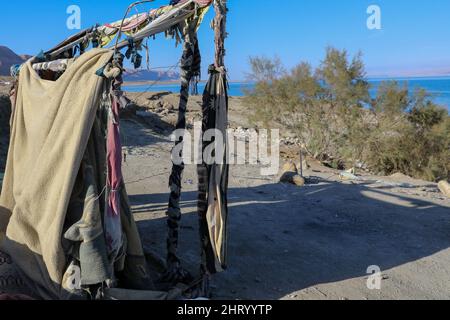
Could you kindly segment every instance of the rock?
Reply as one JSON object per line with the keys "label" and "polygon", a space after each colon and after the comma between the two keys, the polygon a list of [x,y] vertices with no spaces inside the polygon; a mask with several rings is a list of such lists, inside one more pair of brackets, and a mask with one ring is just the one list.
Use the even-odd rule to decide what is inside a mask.
{"label": "rock", "polygon": [[355,175],[346,171],[342,172],[341,171],[340,176],[341,180],[346,181],[350,181],[359,180],[359,178]]}
{"label": "rock", "polygon": [[450,185],[448,181],[442,180],[444,181],[440,181],[438,185],[439,190],[447,197],[450,198]]}
{"label": "rock", "polygon": [[293,173],[298,174],[298,170],[296,165],[295,164],[291,162],[288,162],[284,164],[282,168],[282,174],[290,172]]}
{"label": "rock", "polygon": [[281,177],[280,180],[281,183],[292,183],[293,185],[293,181],[294,177],[298,175],[296,172],[288,171],[286,172],[284,172]]}
{"label": "rock", "polygon": [[292,162],[288,162],[283,165],[282,170],[282,174],[280,180],[281,183],[287,183],[292,184],[298,186],[304,186],[306,182],[304,178],[300,176],[296,165]]}
{"label": "rock", "polygon": [[304,186],[306,183],[305,179],[295,172],[287,171],[289,172],[286,172],[281,176],[280,181],[281,183],[285,183],[292,184],[298,186]]}
{"label": "rock", "polygon": [[356,168],[354,167],[350,169],[345,171],[347,173],[349,173],[353,175],[356,175]]}
{"label": "rock", "polygon": [[172,106],[172,104],[168,102],[164,102],[163,105],[163,107],[164,109],[169,111],[170,112],[175,112],[176,110],[174,106],[173,104]]}
{"label": "rock", "polygon": [[150,109],[162,110],[163,108],[163,103],[160,101],[155,101],[157,102],[150,103],[149,108],[150,106]]}
{"label": "rock", "polygon": [[304,178],[297,174],[298,175],[295,175],[292,179],[292,183],[297,186],[301,186],[299,187],[305,186],[306,182]]}
{"label": "rock", "polygon": [[370,169],[368,167],[365,163],[361,162],[357,162],[355,166],[357,167],[355,168],[366,171]]}
{"label": "rock", "polygon": [[412,178],[402,173],[398,172],[393,174],[390,177],[394,179],[401,180],[411,180]]}

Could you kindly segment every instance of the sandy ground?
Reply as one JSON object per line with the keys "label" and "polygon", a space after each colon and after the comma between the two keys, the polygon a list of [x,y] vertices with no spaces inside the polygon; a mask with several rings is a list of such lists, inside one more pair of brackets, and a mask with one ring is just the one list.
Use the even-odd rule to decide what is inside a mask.
{"label": "sandy ground", "polygon": [[[213,294],[216,299],[450,299],[450,201],[438,192],[436,184],[415,180],[398,174],[390,177],[381,177],[364,174],[355,181],[341,181],[338,172],[313,162],[306,174],[309,178],[308,186],[298,187],[278,183],[278,176],[264,177],[260,175],[260,168],[253,166],[231,166],[229,197],[230,206],[229,231],[229,270],[213,277]],[[178,99],[176,95],[128,94],[144,108],[137,109],[140,116],[122,120],[122,133],[127,157],[124,169],[128,190],[144,243],[164,256],[166,226],[165,214],[168,198],[168,180],[171,166],[170,155],[172,144],[169,139],[170,125],[177,119],[173,107]],[[196,275],[199,264],[199,249],[196,209],[196,190],[197,180],[194,166],[187,166],[183,181],[182,211],[183,217],[180,238],[180,252],[184,265]],[[232,98],[230,108],[230,127],[248,127],[247,112],[237,98]],[[369,290],[367,268],[373,265],[381,267],[381,290]],[[190,123],[199,117],[200,99],[195,97],[190,103],[188,117]],[[290,146],[291,154],[297,152],[294,146]]]}

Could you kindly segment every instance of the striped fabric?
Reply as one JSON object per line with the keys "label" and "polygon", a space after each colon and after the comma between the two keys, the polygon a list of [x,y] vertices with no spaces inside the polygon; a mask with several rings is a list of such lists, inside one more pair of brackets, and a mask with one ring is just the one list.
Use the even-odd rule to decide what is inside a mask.
{"label": "striped fabric", "polygon": [[[211,5],[213,1],[214,0],[193,0],[196,3],[201,7],[205,7]],[[191,0],[172,0],[170,4],[172,5],[183,4]]]}
{"label": "striped fabric", "polygon": [[[167,260],[168,270],[163,280],[174,283],[179,282],[189,282],[191,279],[190,275],[182,269],[177,253],[178,249],[179,229],[179,225],[181,218],[180,202],[182,182],[182,176],[184,169],[184,164],[178,165],[174,164],[172,170],[169,182],[170,189],[171,191],[167,213],[168,219],[167,254]],[[194,31],[185,36],[183,55],[181,61],[181,86],[178,119],[176,129],[186,129],[186,117],[187,105],[189,97],[189,89],[191,81],[199,75],[201,62],[201,58],[198,43],[197,35]],[[176,142],[176,147],[183,143],[182,139]]]}
{"label": "striped fabric", "polygon": [[[198,202],[198,211],[200,223],[200,231],[202,251],[202,262],[201,269],[204,274],[213,274],[225,270],[227,266],[227,233],[228,203],[227,196],[229,167],[226,163],[227,148],[224,153],[224,159],[212,165],[208,165],[204,163],[198,166],[199,189]],[[227,90],[228,86],[224,68],[217,68],[213,65],[209,67],[210,77],[204,92],[202,109],[203,115],[203,120],[202,131],[205,132],[210,129],[216,129],[222,132],[223,137],[226,137],[226,131],[228,124],[228,94]],[[205,141],[202,151],[202,153],[209,144]]]}

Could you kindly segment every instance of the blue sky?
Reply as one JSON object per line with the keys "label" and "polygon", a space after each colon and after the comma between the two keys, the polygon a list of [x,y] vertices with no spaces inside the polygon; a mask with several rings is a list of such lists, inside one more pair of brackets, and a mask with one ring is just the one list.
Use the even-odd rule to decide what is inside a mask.
{"label": "blue sky", "polygon": [[[374,76],[384,76],[431,75],[450,74],[450,1],[446,0],[288,0],[283,1],[263,0],[229,0],[230,13],[227,64],[232,80],[243,80],[248,69],[248,56],[262,55],[270,57],[278,55],[288,68],[302,61],[307,61],[317,66],[323,58],[325,47],[330,46],[348,50],[352,54],[362,50],[368,74]],[[0,36],[0,44],[8,46],[18,53],[34,54],[43,49],[48,49],[74,32],[66,28],[66,8],[74,3],[82,8],[82,28],[98,24],[120,19],[131,0],[68,0],[48,1],[22,0],[20,9],[15,1],[2,1],[2,18]],[[180,48],[175,48],[174,43],[159,36],[157,40],[151,43],[151,62],[154,67],[175,64],[181,55]],[[209,23],[213,16],[212,10],[200,30],[200,40],[205,68],[213,59],[213,34],[209,27]],[[382,15],[382,30],[369,30],[366,26],[367,15],[366,10],[371,3],[380,6]],[[170,0],[157,0],[152,4],[141,8],[150,8],[166,4]]]}

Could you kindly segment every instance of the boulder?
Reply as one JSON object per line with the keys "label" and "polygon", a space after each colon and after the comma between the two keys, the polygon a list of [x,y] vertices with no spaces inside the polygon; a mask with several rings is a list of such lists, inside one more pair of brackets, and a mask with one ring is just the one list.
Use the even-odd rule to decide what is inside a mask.
{"label": "boulder", "polygon": [[298,174],[298,170],[296,165],[292,162],[288,162],[284,164],[282,168],[282,174],[290,172],[293,173]]}
{"label": "boulder", "polygon": [[291,172],[286,172],[281,176],[280,181],[281,183],[285,183],[292,184],[298,186],[304,186],[306,183],[305,179],[298,174],[299,173]]}
{"label": "boulder", "polygon": [[282,174],[280,180],[281,183],[293,183],[293,180],[294,176],[298,175],[297,173],[288,171]]}
{"label": "boulder", "polygon": [[352,173],[345,171],[340,173],[340,179],[343,181],[352,181],[359,180],[359,178],[355,175]]}
{"label": "boulder", "polygon": [[443,180],[438,183],[438,187],[441,192],[447,197],[450,198],[450,185],[448,181]]}
{"label": "boulder", "polygon": [[288,162],[283,165],[282,170],[282,174],[280,180],[281,183],[285,183],[292,184],[298,186],[304,186],[306,182],[304,178],[300,176],[298,172],[297,167],[294,163],[290,162]]}
{"label": "boulder", "polygon": [[297,174],[298,175],[293,176],[292,180],[292,184],[293,184],[300,187],[305,186],[306,183],[305,178],[304,178]]}

